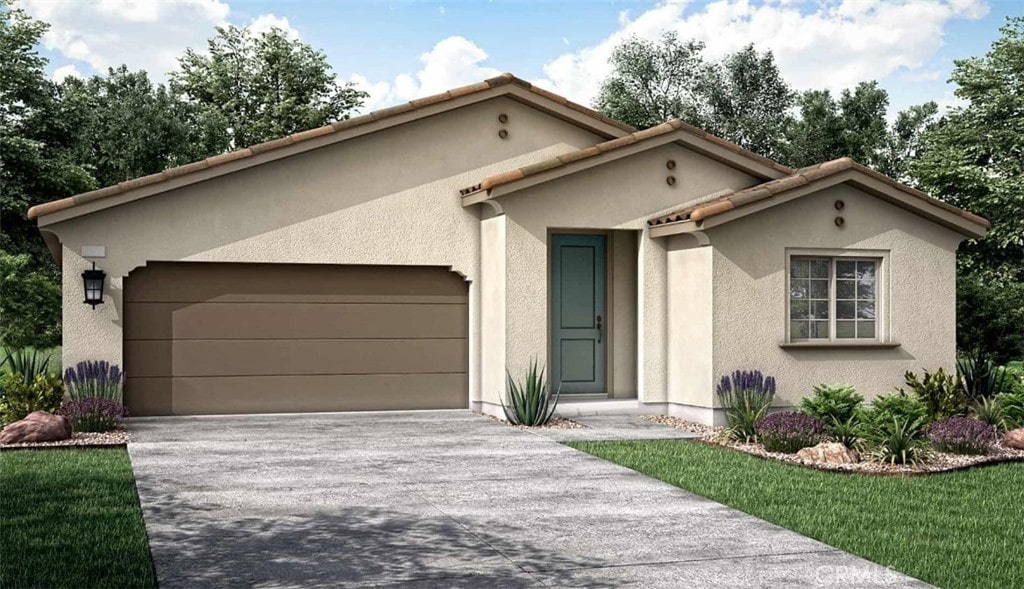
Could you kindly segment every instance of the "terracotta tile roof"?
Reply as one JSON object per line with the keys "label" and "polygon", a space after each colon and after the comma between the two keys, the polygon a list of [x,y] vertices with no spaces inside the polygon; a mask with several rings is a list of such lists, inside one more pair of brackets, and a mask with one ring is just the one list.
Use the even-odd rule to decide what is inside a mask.
{"label": "terracotta tile roof", "polygon": [[978,225],[988,228],[992,225],[985,219],[930,196],[923,192],[903,184],[887,176],[860,164],[848,157],[844,157],[798,170],[787,176],[727,194],[710,201],[701,203],[649,220],[648,225],[653,226],[688,220],[698,222],[713,216],[790,191],[804,185],[849,170],[855,170],[930,204],[940,207]]}
{"label": "terracotta tile roof", "polygon": [[593,110],[537,87],[508,73],[490,79],[366,114],[241,149],[124,182],[111,186],[34,206],[28,210],[28,218],[33,219],[84,204],[169,180],[306,141],[386,119],[464,96],[511,84],[515,85],[572,110],[627,132],[636,131],[633,127],[605,116]]}
{"label": "terracotta tile roof", "polygon": [[792,169],[760,155],[678,120],[671,120],[662,124],[592,146],[567,153],[552,159],[486,178],[478,184],[461,189],[460,193],[464,196],[513,182],[529,176],[593,157],[612,151],[659,137],[678,131],[706,140],[735,153],[755,161],[760,164],[786,174],[792,173]]}

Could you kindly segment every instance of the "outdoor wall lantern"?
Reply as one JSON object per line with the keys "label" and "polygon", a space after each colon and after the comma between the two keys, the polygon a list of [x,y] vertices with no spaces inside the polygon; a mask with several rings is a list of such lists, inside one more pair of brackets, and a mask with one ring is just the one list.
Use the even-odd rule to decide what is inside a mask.
{"label": "outdoor wall lantern", "polygon": [[94,261],[93,267],[84,271],[82,274],[84,284],[85,298],[84,303],[91,305],[94,310],[97,305],[103,304],[103,287],[106,274],[101,270],[96,268]]}

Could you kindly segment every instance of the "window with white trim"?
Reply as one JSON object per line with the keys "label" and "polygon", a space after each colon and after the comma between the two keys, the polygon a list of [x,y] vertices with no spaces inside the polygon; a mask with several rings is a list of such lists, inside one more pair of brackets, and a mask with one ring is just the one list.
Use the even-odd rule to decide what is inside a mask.
{"label": "window with white trim", "polygon": [[789,270],[789,341],[818,341],[879,340],[882,332],[879,313],[879,278],[880,258],[810,256],[791,256]]}

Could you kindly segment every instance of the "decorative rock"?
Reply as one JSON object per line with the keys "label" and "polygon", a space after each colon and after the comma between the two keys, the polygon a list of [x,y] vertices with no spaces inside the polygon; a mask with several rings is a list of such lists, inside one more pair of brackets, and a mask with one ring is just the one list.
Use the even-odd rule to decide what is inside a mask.
{"label": "decorative rock", "polygon": [[43,411],[34,411],[21,420],[10,424],[0,431],[0,444],[8,444],[34,442],[47,442],[65,440],[71,437],[71,422],[66,416],[56,415]]}
{"label": "decorative rock", "polygon": [[1020,450],[1024,450],[1024,428],[1020,428],[1008,432],[1004,435],[1002,443],[1006,447]]}
{"label": "decorative rock", "polygon": [[859,462],[859,457],[856,452],[845,447],[843,444],[835,442],[822,442],[815,446],[801,449],[795,454],[799,459],[815,462],[833,464],[846,464]]}

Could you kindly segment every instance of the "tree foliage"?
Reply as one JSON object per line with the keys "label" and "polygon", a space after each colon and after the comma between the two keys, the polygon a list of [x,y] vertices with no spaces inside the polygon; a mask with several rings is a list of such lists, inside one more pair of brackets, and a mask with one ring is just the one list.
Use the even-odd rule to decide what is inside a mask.
{"label": "tree foliage", "polygon": [[697,40],[681,41],[675,33],[668,32],[657,43],[633,37],[616,48],[611,57],[613,73],[603,82],[596,107],[606,115],[640,128],[650,127],[672,119],[678,119],[718,135],[746,148],[770,157],[780,157],[784,131],[788,122],[787,111],[793,106],[795,94],[782,77],[771,52],[759,53],[750,45],[718,62],[707,62],[703,55],[705,45]]}
{"label": "tree foliage", "polygon": [[26,347],[49,348],[60,344],[60,308],[61,292],[59,284],[50,275],[32,268],[33,262],[28,254],[13,255],[0,251],[0,345],[6,348],[19,348]]}
{"label": "tree foliage", "polygon": [[218,26],[216,36],[209,40],[207,54],[189,48],[180,60],[180,71],[172,74],[173,85],[208,113],[224,120],[231,148],[241,148],[346,118],[355,109],[361,106],[367,94],[347,84],[339,84],[323,52],[290,37],[278,28],[256,35],[246,29]]}
{"label": "tree foliage", "polygon": [[962,277],[974,276],[979,281],[1005,285],[1024,282],[1024,139],[1024,17],[1011,18],[1001,30],[1001,36],[985,56],[956,61],[951,80],[957,84],[956,96],[968,102],[964,106],[952,108],[941,121],[922,137],[921,155],[911,164],[911,171],[926,191],[939,198],[989,219],[993,226],[986,238],[972,241],[961,247],[959,259]]}
{"label": "tree foliage", "polygon": [[132,72],[124,65],[109,69],[106,76],[94,76],[86,80],[69,77],[59,87],[60,99],[78,114],[76,154],[78,161],[86,162],[98,185],[106,186],[208,157],[224,151],[227,146],[227,133],[223,119],[187,101],[163,84],[153,85],[145,71]]}
{"label": "tree foliage", "polygon": [[47,61],[34,50],[48,26],[30,18],[23,10],[12,7],[8,0],[0,0],[0,250],[30,254],[32,269],[44,269],[53,277],[57,271],[49,259],[49,254],[35,227],[26,217],[26,211],[32,204],[95,188],[95,182],[84,167],[74,157],[74,115],[58,97],[55,85],[46,78],[44,70]]}

